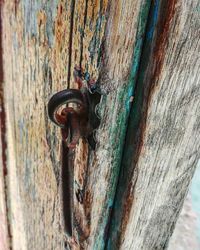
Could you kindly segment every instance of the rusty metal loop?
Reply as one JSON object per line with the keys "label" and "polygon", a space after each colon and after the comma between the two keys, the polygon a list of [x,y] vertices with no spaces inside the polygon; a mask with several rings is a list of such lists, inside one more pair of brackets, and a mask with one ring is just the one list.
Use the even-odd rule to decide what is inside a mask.
{"label": "rusty metal loop", "polygon": [[62,128],[66,127],[65,126],[65,123],[62,122],[57,119],[57,115],[56,115],[58,111],[61,106],[70,104],[70,103],[79,105],[82,108],[84,108],[85,104],[83,95],[80,90],[74,89],[67,89],[57,93],[52,96],[48,103],[48,115],[51,121],[55,123],[58,126]]}

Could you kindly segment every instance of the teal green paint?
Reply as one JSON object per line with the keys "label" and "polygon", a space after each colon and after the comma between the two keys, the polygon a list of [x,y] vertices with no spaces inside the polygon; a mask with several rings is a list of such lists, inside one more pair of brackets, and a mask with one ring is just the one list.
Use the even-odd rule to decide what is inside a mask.
{"label": "teal green paint", "polygon": [[142,8],[140,15],[138,24],[137,28],[136,43],[134,48],[133,59],[132,68],[131,68],[129,84],[128,89],[128,94],[126,104],[127,113],[128,112],[130,111],[130,98],[133,94],[133,89],[134,91],[139,65],[142,48],[144,37],[145,35],[146,21],[143,20],[147,20],[147,14],[149,11],[150,5],[150,1],[146,1],[149,3],[145,3]]}
{"label": "teal green paint", "polygon": [[[146,25],[142,24],[141,28],[139,28],[138,37],[135,48],[133,61],[133,65],[131,74],[131,78],[132,84],[128,87],[132,90],[135,86],[135,82],[137,81],[137,88],[134,96],[134,100],[133,105],[131,108],[130,114],[128,122],[128,127],[126,133],[127,134],[124,149],[121,165],[121,173],[119,177],[119,181],[114,203],[113,214],[111,222],[110,234],[108,240],[107,249],[118,249],[118,242],[120,238],[121,232],[121,223],[123,219],[124,214],[123,213],[124,203],[126,199],[125,195],[129,186],[130,178],[134,174],[132,173],[133,169],[131,169],[133,158],[134,153],[137,153],[136,150],[134,141],[137,137],[135,133],[137,133],[137,129],[139,126],[140,120],[142,116],[142,105],[144,85],[144,76],[147,68],[150,55],[151,51],[153,34],[151,34],[151,38],[150,40],[148,32],[150,29],[152,33],[152,23],[151,19],[154,18],[153,24],[155,29],[157,20],[154,15],[155,9],[158,11],[157,0],[152,5],[149,12],[150,4],[147,2],[146,9],[147,7],[146,13],[149,13],[149,18],[148,20],[146,34],[144,45],[143,48],[140,38],[141,33],[144,35]],[[141,46],[142,48],[142,55],[141,54],[141,50]]]}
{"label": "teal green paint", "polygon": [[[150,1],[147,0],[141,7],[140,14],[139,13],[136,41],[134,48],[132,66],[128,83],[117,91],[115,100],[116,100],[119,106],[119,102],[122,109],[119,109],[119,113],[116,120],[114,124],[112,124],[109,130],[110,150],[110,158],[112,158],[112,175],[109,181],[109,186],[106,201],[104,205],[102,215],[100,220],[98,224],[97,232],[98,232],[95,236],[94,250],[105,249],[105,245],[107,249],[117,249],[112,247],[115,245],[110,237],[108,239],[108,243],[106,245],[105,230],[108,220],[110,209],[114,201],[116,189],[120,168],[124,143],[127,127],[127,121],[129,116],[130,110],[130,98],[133,94],[134,89],[139,65],[141,52],[144,38],[145,34],[145,29],[147,21],[150,5]],[[117,109],[114,101],[112,105],[113,112]],[[113,226],[112,231],[116,231],[118,229]]]}
{"label": "teal green paint", "polygon": [[81,36],[84,36],[84,31],[83,27],[79,27],[78,30],[79,31]]}
{"label": "teal green paint", "polygon": [[159,6],[159,0],[155,0],[154,5],[154,9],[152,13],[152,17],[150,21],[149,28],[147,32],[147,39],[150,40],[154,37],[153,36],[154,31],[157,21]]}

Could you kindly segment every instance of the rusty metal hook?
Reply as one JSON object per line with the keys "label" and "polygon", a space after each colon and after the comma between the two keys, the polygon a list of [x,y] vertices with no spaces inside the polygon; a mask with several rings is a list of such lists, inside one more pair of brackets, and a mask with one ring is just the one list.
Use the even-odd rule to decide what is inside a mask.
{"label": "rusty metal hook", "polygon": [[48,113],[49,117],[51,120],[53,122],[58,126],[62,128],[66,127],[65,126],[65,124],[59,120],[59,116],[58,111],[61,106],[70,104],[76,104],[82,108],[84,108],[86,104],[85,102],[84,104],[84,99],[83,94],[79,91],[81,90],[73,89],[67,89],[62,91],[61,91],[52,96],[48,103]]}
{"label": "rusty metal hook", "polygon": [[78,85],[79,89],[67,89],[57,93],[51,97],[48,103],[48,114],[51,121],[61,128],[62,140],[62,155],[61,178],[61,198],[64,225],[63,226],[66,234],[71,237],[73,236],[74,218],[74,199],[75,195],[74,190],[74,170],[75,148],[80,137],[86,138],[92,149],[95,149],[96,142],[94,136],[95,131],[100,124],[100,120],[96,113],[96,106],[100,101],[100,94],[88,89],[88,82],[84,79],[84,75],[79,67],[75,67],[74,74],[75,81]]}

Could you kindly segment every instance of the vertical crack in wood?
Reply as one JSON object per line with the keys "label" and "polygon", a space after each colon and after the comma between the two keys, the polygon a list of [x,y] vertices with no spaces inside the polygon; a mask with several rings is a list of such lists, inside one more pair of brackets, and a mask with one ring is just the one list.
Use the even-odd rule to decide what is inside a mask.
{"label": "vertical crack in wood", "polygon": [[72,56],[73,36],[74,20],[75,4],[75,0],[72,0],[71,5],[71,10],[70,23],[70,27],[69,42],[69,54],[68,69],[68,88],[70,87],[71,71],[71,66]]}
{"label": "vertical crack in wood", "polygon": [[14,10],[15,16],[16,16],[19,3],[20,0],[14,0]]}
{"label": "vertical crack in wood", "polygon": [[89,0],[86,0],[85,8],[84,17],[83,29],[81,33],[80,46],[80,67],[82,66],[83,54],[83,42],[85,33],[85,29],[87,18],[88,1]]}
{"label": "vertical crack in wood", "polygon": [[7,232],[9,241],[8,244],[10,250],[12,250],[12,240],[11,225],[9,217],[10,213],[9,204],[9,200],[8,187],[6,179],[8,173],[7,162],[7,156],[6,152],[7,150],[6,131],[6,116],[4,103],[3,84],[4,79],[3,72],[3,59],[2,34],[2,2],[0,2],[0,133],[1,137],[0,138],[2,146],[2,155],[3,173],[3,177],[2,175],[4,189],[5,205],[6,214]]}

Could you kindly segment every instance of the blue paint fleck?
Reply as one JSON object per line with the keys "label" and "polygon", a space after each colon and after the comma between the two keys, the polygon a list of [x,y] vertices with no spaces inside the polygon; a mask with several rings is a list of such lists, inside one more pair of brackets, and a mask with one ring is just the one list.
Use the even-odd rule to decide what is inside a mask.
{"label": "blue paint fleck", "polygon": [[147,40],[151,40],[153,36],[154,31],[157,21],[158,16],[159,4],[159,0],[155,0],[153,8],[152,17],[150,22],[150,26],[148,31],[147,32]]}
{"label": "blue paint fleck", "polygon": [[108,201],[108,206],[110,209],[113,205],[113,201],[114,200],[110,199]]}
{"label": "blue paint fleck", "polygon": [[84,75],[84,79],[87,81],[89,81],[90,80],[90,76],[89,72],[86,72]]}
{"label": "blue paint fleck", "polygon": [[107,250],[111,250],[111,244],[110,239],[109,237],[107,244]]}
{"label": "blue paint fleck", "polygon": [[97,55],[100,47],[100,35],[102,20],[102,16],[101,16],[97,18],[95,26],[94,34],[91,40],[89,45],[88,50],[90,54],[91,61],[93,64],[94,57],[97,52]]}

